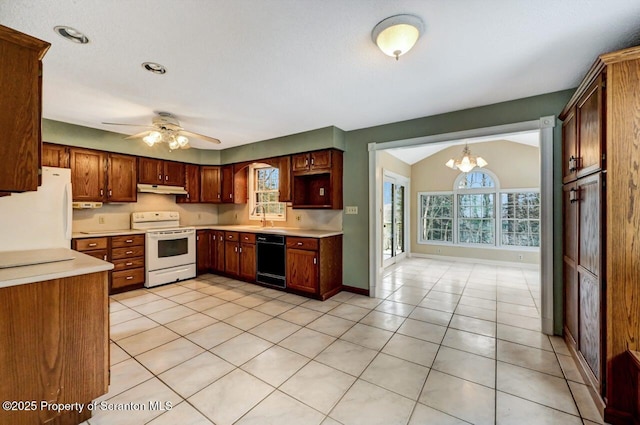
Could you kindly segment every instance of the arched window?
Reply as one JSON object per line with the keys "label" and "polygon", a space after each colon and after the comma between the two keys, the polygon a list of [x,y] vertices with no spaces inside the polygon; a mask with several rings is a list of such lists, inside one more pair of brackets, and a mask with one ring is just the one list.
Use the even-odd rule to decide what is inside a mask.
{"label": "arched window", "polygon": [[457,233],[457,242],[464,244],[479,244],[496,245],[496,202],[499,183],[497,176],[488,170],[461,173],[456,179],[454,185],[454,192],[456,201]]}

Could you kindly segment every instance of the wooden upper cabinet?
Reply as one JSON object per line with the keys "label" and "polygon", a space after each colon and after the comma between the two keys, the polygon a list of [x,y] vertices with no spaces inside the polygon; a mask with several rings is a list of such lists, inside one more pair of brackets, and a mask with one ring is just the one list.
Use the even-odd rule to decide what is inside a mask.
{"label": "wooden upper cabinet", "polygon": [[279,179],[279,202],[291,202],[292,198],[292,192],[291,185],[292,187],[291,176],[291,156],[284,156],[279,158],[278,157]]}
{"label": "wooden upper cabinet", "polygon": [[69,168],[69,149],[67,146],[48,143],[43,143],[42,152],[42,166],[45,166],[61,168]]}
{"label": "wooden upper cabinet", "polygon": [[221,202],[221,185],[220,166],[200,166],[201,174],[201,189],[200,202],[217,203]]}
{"label": "wooden upper cabinet", "polygon": [[312,171],[316,171],[325,170],[327,171],[331,170],[331,163],[332,151],[328,150],[321,151],[310,152],[309,169]]}
{"label": "wooden upper cabinet", "polygon": [[163,168],[164,182],[163,184],[171,186],[185,186],[185,164],[183,163],[171,161],[163,161]]}
{"label": "wooden upper cabinet", "polygon": [[176,203],[196,203],[200,202],[200,166],[192,164],[185,164],[185,190],[188,192],[186,196],[176,196]]}
{"label": "wooden upper cabinet", "polygon": [[575,107],[573,108],[564,120],[562,128],[563,141],[562,154],[562,167],[563,183],[567,183],[576,179],[577,165],[578,161],[577,158],[578,154],[577,149],[577,132]]}
{"label": "wooden upper cabinet", "polygon": [[[310,208],[343,209],[343,155],[342,151],[331,149],[292,156],[293,168],[292,208]],[[306,169],[296,171],[296,163],[299,167],[307,163]],[[306,158],[304,163],[302,158]]]}
{"label": "wooden upper cabinet", "polygon": [[71,177],[73,201],[94,201],[101,202],[105,200],[105,189],[106,165],[107,155],[105,152],[76,148],[70,148],[70,155]]}
{"label": "wooden upper cabinet", "polygon": [[0,25],[0,85],[2,93],[0,97],[0,127],[2,131],[0,138],[0,191],[12,192],[35,191],[39,184],[39,169],[41,165],[41,102],[42,66],[41,61],[50,44]]}
{"label": "wooden upper cabinet", "polygon": [[576,106],[576,110],[578,133],[578,162],[577,177],[581,177],[602,169],[603,153],[604,111],[603,95],[604,87],[603,73],[601,73],[589,87]]}
{"label": "wooden upper cabinet", "polygon": [[123,155],[110,153],[108,156],[107,179],[108,184],[107,197],[107,202],[137,202],[137,174],[136,157],[127,155]]}
{"label": "wooden upper cabinet", "polygon": [[221,167],[221,174],[222,196],[222,203],[234,203],[234,174],[233,165],[226,165]]}
{"label": "wooden upper cabinet", "polygon": [[164,184],[164,178],[163,176],[164,172],[163,161],[161,160],[151,158],[140,157],[138,160],[138,182],[145,184]]}
{"label": "wooden upper cabinet", "polygon": [[309,170],[309,153],[304,153],[302,154],[297,154],[292,156],[291,159],[292,164],[291,167],[293,172],[303,172]]}

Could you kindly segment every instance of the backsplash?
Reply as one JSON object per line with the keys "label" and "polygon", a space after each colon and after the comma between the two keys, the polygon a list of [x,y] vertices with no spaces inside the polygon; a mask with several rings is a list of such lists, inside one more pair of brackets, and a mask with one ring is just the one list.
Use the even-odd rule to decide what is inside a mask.
{"label": "backsplash", "polygon": [[163,211],[178,211],[180,215],[180,225],[202,225],[218,223],[218,206],[210,204],[175,204],[175,196],[143,193],[138,193],[138,199],[136,203],[118,203],[104,204],[102,208],[81,210],[73,210],[73,232],[105,230],[118,230],[130,228],[130,217],[132,212]]}
{"label": "backsplash", "polygon": [[[73,210],[73,232],[129,229],[131,213],[136,212],[159,211],[178,211],[180,215],[180,225],[236,224],[259,225],[260,220],[248,220],[249,208],[247,204],[175,204],[175,196],[143,193],[138,193],[138,199],[136,203],[118,203],[104,204],[102,208],[81,210]],[[308,210],[294,209],[288,205],[286,222],[275,221],[273,226],[325,230],[342,230],[342,210]]]}

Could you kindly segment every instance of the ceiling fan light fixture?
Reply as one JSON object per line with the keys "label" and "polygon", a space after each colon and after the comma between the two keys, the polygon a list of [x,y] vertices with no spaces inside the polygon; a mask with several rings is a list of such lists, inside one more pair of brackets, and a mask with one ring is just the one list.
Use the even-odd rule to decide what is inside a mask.
{"label": "ceiling fan light fixture", "polygon": [[372,40],[381,50],[385,54],[392,57],[398,58],[406,53],[414,46],[421,35],[424,31],[424,23],[420,18],[414,15],[404,14],[400,14],[384,19],[375,26],[372,32]]}
{"label": "ceiling fan light fixture", "polygon": [[161,140],[162,136],[160,132],[156,131],[151,131],[150,133],[143,137],[143,141],[149,146],[151,147],[156,143],[157,143]]}
{"label": "ceiling fan light fixture", "polygon": [[175,150],[180,148],[180,145],[178,141],[173,137],[168,143],[170,150]]}
{"label": "ceiling fan light fixture", "polygon": [[186,137],[182,135],[178,135],[176,138],[176,140],[180,147],[184,147],[188,145],[189,139]]}

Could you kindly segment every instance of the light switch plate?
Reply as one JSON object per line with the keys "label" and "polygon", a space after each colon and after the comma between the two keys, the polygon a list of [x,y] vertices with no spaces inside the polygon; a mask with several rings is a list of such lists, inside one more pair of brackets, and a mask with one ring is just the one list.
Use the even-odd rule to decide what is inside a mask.
{"label": "light switch plate", "polygon": [[356,206],[346,206],[345,209],[345,214],[358,214],[358,207]]}

